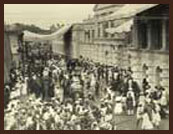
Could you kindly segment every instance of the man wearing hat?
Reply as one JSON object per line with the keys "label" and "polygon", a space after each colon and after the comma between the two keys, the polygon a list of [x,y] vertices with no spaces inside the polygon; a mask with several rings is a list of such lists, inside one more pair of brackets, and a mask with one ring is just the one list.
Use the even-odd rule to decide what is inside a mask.
{"label": "man wearing hat", "polygon": [[43,95],[43,100],[44,100],[48,101],[50,98],[51,96],[52,98],[51,93],[53,87],[53,83],[49,75],[49,73],[46,69],[45,72],[44,71],[42,81]]}
{"label": "man wearing hat", "polygon": [[128,115],[133,115],[134,113],[134,108],[136,104],[135,96],[133,91],[132,90],[134,89],[130,88],[129,87],[129,92],[128,90],[126,100],[127,112]]}

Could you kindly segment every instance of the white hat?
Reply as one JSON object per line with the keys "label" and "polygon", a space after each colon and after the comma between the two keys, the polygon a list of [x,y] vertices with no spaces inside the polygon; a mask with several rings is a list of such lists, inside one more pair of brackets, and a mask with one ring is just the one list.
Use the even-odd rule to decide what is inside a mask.
{"label": "white hat", "polygon": [[105,99],[103,98],[99,101],[104,102]]}
{"label": "white hat", "polygon": [[116,97],[116,99],[114,99],[118,102],[119,100],[120,102],[122,98],[120,97]]}
{"label": "white hat", "polygon": [[130,87],[128,90],[131,91],[134,89]]}
{"label": "white hat", "polygon": [[109,102],[106,98],[104,101],[104,103],[108,103]]}
{"label": "white hat", "polygon": [[82,101],[82,98],[80,98],[77,100]]}
{"label": "white hat", "polygon": [[153,103],[158,104],[158,101],[157,100],[153,100]]}
{"label": "white hat", "polygon": [[75,101],[76,104],[79,104],[81,102],[79,101]]}

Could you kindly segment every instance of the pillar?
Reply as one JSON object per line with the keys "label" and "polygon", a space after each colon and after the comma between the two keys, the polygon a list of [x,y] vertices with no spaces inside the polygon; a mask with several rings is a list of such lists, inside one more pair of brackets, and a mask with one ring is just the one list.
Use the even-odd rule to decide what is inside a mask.
{"label": "pillar", "polygon": [[138,28],[137,21],[138,20],[134,19],[134,23],[132,32],[133,32],[132,36],[133,35],[132,39],[133,37],[133,45],[135,48],[139,48],[138,39]]}
{"label": "pillar", "polygon": [[91,37],[90,36],[90,30],[88,28],[87,33],[87,37],[88,35],[87,42],[90,42]]}
{"label": "pillar", "polygon": [[150,50],[152,49],[152,26],[150,22],[150,20],[147,25],[147,46],[148,44],[147,49]]}
{"label": "pillar", "polygon": [[90,42],[92,42],[93,38],[92,34],[92,30],[91,28],[89,33],[90,35]]}
{"label": "pillar", "polygon": [[82,30],[81,33],[82,38],[81,41],[84,42],[85,42],[85,32],[86,31]]}
{"label": "pillar", "polygon": [[95,38],[98,38],[98,30],[99,26],[97,22],[95,24]]}
{"label": "pillar", "polygon": [[86,42],[87,38],[85,29],[83,33],[84,35],[83,34],[84,38],[84,42]]}
{"label": "pillar", "polygon": [[164,18],[162,21],[162,49],[160,50],[166,51],[166,33],[167,35],[166,26],[166,20]]}
{"label": "pillar", "polygon": [[[111,28],[111,21],[108,21],[108,28]],[[108,34],[108,38],[111,38],[111,34],[109,32]]]}
{"label": "pillar", "polygon": [[103,23],[101,23],[100,26],[100,37],[103,38],[103,29],[104,31],[103,27]]}
{"label": "pillar", "polygon": [[85,30],[84,35],[85,33],[85,42],[88,42],[88,30]]}

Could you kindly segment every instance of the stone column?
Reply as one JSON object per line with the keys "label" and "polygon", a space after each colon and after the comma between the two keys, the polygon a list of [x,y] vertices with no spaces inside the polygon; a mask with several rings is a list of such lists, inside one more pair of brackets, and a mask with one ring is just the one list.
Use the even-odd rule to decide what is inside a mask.
{"label": "stone column", "polygon": [[98,38],[98,28],[99,26],[97,22],[95,24],[95,38]]}
{"label": "stone column", "polygon": [[[108,28],[111,28],[111,21],[108,21]],[[111,38],[111,34],[109,32],[108,34],[108,38]]]}
{"label": "stone column", "polygon": [[91,43],[93,39],[92,34],[92,30],[91,28],[89,33],[90,35],[90,41]]}
{"label": "stone column", "polygon": [[86,35],[86,31],[84,29],[83,34],[83,41],[86,42],[86,37],[87,39]]}
{"label": "stone column", "polygon": [[167,35],[166,26],[166,20],[163,19],[162,22],[162,49],[160,50],[166,51],[166,33]]}
{"label": "stone column", "polygon": [[85,38],[85,42],[88,42],[88,33],[87,35],[88,31],[87,28],[84,32],[85,36],[84,34]]}
{"label": "stone column", "polygon": [[85,40],[85,31],[83,29],[81,33],[82,35],[82,40],[81,40],[84,44]]}
{"label": "stone column", "polygon": [[88,29],[88,41],[86,42],[90,42],[91,38],[90,31],[90,29]]}
{"label": "stone column", "polygon": [[147,49],[150,50],[152,49],[152,26],[149,20],[149,23],[147,25],[147,40],[148,38],[147,45]]}
{"label": "stone column", "polygon": [[133,35],[132,33],[133,37],[132,36],[133,39],[133,45],[135,48],[139,48],[138,39],[138,29],[137,20],[136,19],[134,20],[133,31],[132,29]]}
{"label": "stone column", "polygon": [[103,29],[104,31],[103,27],[103,23],[101,23],[100,26],[100,37],[103,38]]}

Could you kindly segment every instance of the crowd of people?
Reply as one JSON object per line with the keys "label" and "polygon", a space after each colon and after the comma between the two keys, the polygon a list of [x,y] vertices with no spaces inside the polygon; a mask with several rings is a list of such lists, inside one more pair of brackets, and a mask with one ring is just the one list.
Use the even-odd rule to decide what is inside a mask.
{"label": "crowd of people", "polygon": [[137,122],[135,127],[145,130],[153,129],[157,128],[158,130],[162,118],[169,114],[169,107],[167,94],[165,89],[160,84],[155,87],[151,87],[147,79],[143,79],[143,85],[139,86],[138,82],[133,79],[133,72],[131,68],[123,69],[117,66],[116,67],[94,62],[88,59],[84,59],[82,56],[78,59],[72,59],[61,56],[56,56],[48,55],[48,58],[36,57],[35,59],[32,54],[32,59],[28,58],[28,60],[23,67],[12,68],[10,77],[12,82],[5,85],[4,94],[4,104],[5,108],[4,117],[4,126],[6,130],[117,130],[119,122],[116,122],[116,118],[120,115],[125,115],[132,116],[136,114]]}

